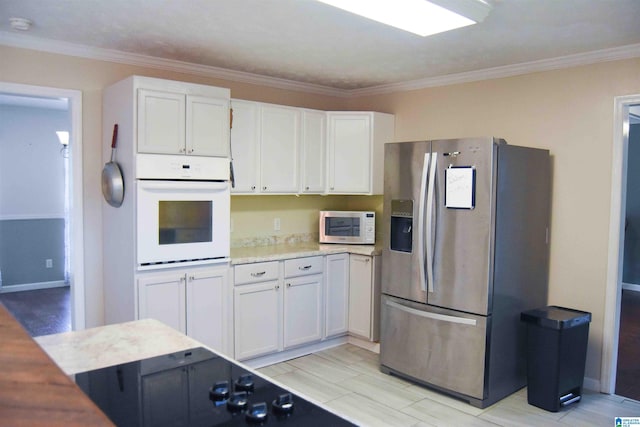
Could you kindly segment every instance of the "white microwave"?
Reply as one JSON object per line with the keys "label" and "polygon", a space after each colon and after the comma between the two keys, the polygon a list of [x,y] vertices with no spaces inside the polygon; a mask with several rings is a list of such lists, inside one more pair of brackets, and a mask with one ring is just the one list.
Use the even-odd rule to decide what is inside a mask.
{"label": "white microwave", "polygon": [[375,212],[371,211],[321,211],[319,223],[319,239],[320,243],[359,244],[375,244]]}

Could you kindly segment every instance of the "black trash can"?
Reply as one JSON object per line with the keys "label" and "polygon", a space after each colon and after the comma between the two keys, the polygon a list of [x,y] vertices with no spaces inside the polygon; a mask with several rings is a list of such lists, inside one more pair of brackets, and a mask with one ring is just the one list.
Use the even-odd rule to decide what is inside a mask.
{"label": "black trash can", "polygon": [[562,408],[581,399],[584,376],[589,325],[592,313],[556,306],[549,306],[520,313],[521,320],[527,324],[527,365],[528,403],[549,411],[556,412]]}

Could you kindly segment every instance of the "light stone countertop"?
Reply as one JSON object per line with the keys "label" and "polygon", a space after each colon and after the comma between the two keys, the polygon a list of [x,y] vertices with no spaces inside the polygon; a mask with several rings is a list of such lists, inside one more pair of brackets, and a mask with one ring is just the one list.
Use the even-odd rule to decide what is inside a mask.
{"label": "light stone countertop", "polygon": [[231,248],[231,265],[243,264],[259,262],[274,261],[292,258],[306,257],[342,253],[347,253],[365,255],[369,256],[380,255],[382,251],[381,245],[351,245],[329,244],[321,244],[310,242],[303,242],[292,244],[281,244],[261,246],[255,246]]}
{"label": "light stone countertop", "polygon": [[199,342],[182,334],[154,319],[146,319],[135,321],[58,334],[37,337],[35,340],[59,367],[68,375],[106,367],[197,347],[202,346]]}

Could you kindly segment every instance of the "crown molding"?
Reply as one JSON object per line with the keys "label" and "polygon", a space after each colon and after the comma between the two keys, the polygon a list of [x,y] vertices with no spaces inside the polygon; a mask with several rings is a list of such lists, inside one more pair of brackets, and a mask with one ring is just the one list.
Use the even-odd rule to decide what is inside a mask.
{"label": "crown molding", "polygon": [[640,57],[640,44],[636,44],[572,55],[480,70],[375,86],[361,89],[341,89],[250,73],[174,60],[160,58],[108,49],[90,47],[78,44],[56,41],[3,31],[0,31],[0,45],[22,48],[78,57],[184,73],[232,81],[329,96],[349,98],[406,91],[515,76],[536,72],[547,71],[603,62],[628,59]]}
{"label": "crown molding", "polygon": [[349,97],[349,91],[335,88],[245,72],[191,63],[183,61],[173,60],[126,52],[46,39],[3,31],[0,31],[0,45],[34,50],[77,57],[151,68],[184,73],[276,88],[337,97]]}
{"label": "crown molding", "polygon": [[377,86],[349,91],[350,96],[354,97],[384,94],[457,84],[515,76],[536,72],[547,71],[604,62],[636,58],[640,57],[640,44],[634,44],[615,48],[606,49],[548,59],[467,72],[415,80],[411,81]]}

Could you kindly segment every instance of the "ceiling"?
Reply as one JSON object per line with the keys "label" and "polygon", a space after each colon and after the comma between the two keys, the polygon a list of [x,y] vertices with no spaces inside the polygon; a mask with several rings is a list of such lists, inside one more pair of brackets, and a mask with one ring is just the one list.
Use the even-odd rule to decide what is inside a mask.
{"label": "ceiling", "polygon": [[[313,0],[55,0],[0,0],[0,44],[21,46],[36,41],[77,49],[85,46],[174,61],[183,65],[198,66],[212,74],[224,70],[266,77],[274,82],[285,81],[346,92],[422,81],[517,66],[523,67],[573,57],[574,63],[618,59],[612,52],[627,57],[640,57],[640,0],[487,0],[494,7],[483,23],[424,38],[356,16]],[[27,32],[11,29],[9,21],[12,16],[32,20],[32,28]]]}

